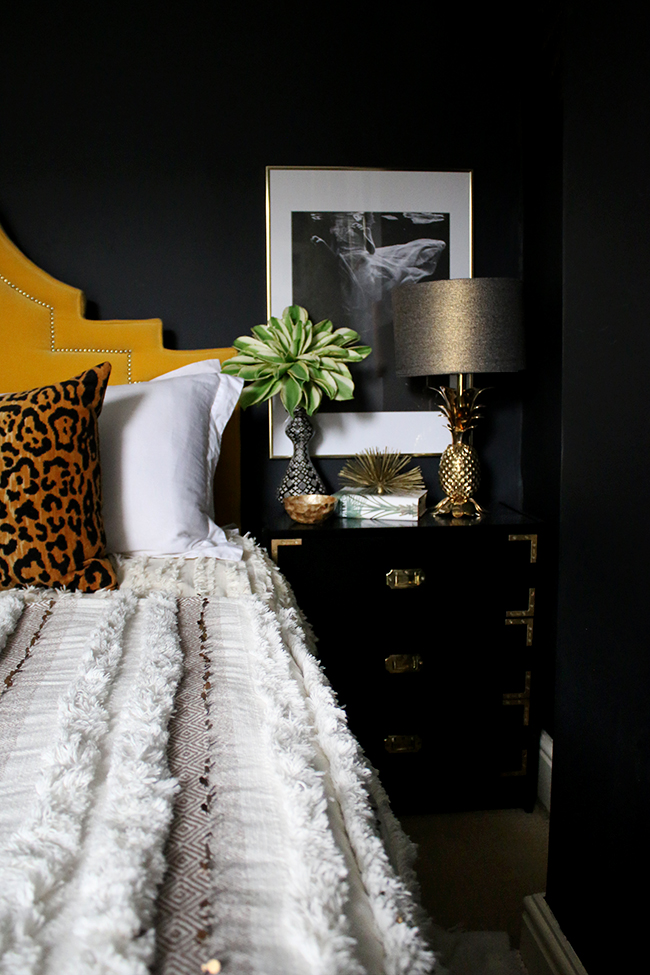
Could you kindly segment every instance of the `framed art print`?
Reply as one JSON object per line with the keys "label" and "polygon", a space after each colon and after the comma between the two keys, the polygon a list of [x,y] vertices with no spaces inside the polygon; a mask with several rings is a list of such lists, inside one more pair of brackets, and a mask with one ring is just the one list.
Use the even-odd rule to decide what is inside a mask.
{"label": "framed art print", "polygon": [[[267,317],[280,316],[284,308],[295,303],[306,308],[312,321],[331,319],[335,327],[351,327],[359,333],[361,343],[372,346],[373,353],[363,362],[350,367],[355,386],[354,400],[341,403],[325,401],[312,420],[315,432],[309,448],[313,456],[349,456],[370,448],[422,455],[441,453],[450,441],[442,414],[432,408],[431,396],[423,382],[395,375],[391,299],[392,289],[403,283],[472,276],[471,172],[417,172],[362,169],[267,167]],[[287,416],[281,404],[270,401],[270,457],[288,457],[293,446],[283,431]]]}

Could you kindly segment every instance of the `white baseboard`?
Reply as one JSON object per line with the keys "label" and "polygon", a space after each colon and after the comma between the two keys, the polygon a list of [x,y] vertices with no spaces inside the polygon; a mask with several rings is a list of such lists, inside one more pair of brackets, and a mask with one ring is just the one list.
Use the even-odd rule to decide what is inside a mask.
{"label": "white baseboard", "polygon": [[539,767],[538,778],[538,799],[541,805],[550,813],[551,803],[551,790],[553,747],[553,740],[546,731],[542,731],[540,738]]}
{"label": "white baseboard", "polygon": [[546,902],[544,894],[535,894],[524,899],[524,910],[521,929],[520,954],[528,975],[587,975],[586,970],[563,933],[558,923]]}

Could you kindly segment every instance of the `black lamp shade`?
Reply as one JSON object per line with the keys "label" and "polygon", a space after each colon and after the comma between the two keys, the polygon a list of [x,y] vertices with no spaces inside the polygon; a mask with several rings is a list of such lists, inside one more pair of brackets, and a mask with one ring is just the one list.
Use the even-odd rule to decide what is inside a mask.
{"label": "black lamp shade", "polygon": [[396,373],[405,376],[506,372],[517,371],[524,368],[524,348],[522,322],[522,286],[519,280],[504,278],[468,278],[404,284],[392,292],[394,323]]}

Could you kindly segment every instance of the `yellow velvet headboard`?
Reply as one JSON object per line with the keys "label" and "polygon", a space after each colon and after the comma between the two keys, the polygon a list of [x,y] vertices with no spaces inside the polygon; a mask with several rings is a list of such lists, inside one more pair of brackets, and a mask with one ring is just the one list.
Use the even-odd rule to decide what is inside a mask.
{"label": "yellow velvet headboard", "polygon": [[[163,347],[161,319],[133,321],[94,321],[84,318],[85,298],[82,292],[53,278],[26,258],[0,228],[0,392],[20,391],[67,379],[103,361],[112,362],[111,384],[121,384],[144,381],[192,362],[210,358],[226,359],[235,354],[235,349],[170,350]],[[240,523],[240,469],[239,414],[238,409],[226,428],[215,486],[215,502],[219,524]]]}

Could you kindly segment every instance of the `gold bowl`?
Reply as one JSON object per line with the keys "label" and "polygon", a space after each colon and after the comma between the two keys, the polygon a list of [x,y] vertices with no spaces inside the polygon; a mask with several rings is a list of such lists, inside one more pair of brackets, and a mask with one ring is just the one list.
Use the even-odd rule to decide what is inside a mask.
{"label": "gold bowl", "polygon": [[283,503],[286,511],[294,521],[307,524],[313,524],[323,521],[333,513],[338,499],[334,496],[315,494],[304,495],[284,497]]}

